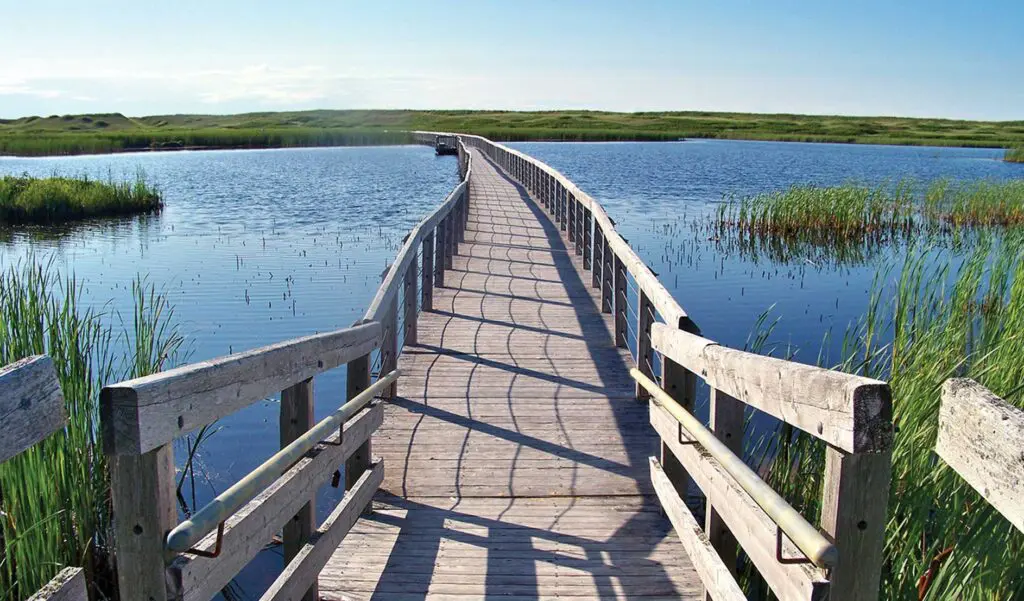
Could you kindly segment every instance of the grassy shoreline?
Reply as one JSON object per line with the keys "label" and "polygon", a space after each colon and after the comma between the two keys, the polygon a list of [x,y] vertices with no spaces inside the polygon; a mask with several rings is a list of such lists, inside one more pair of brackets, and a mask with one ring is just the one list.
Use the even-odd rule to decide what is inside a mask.
{"label": "grassy shoreline", "polygon": [[408,130],[457,131],[482,135],[499,141],[664,141],[692,138],[741,139],[747,140],[1004,148],[1024,147],[1024,121],[990,122],[940,119],[691,112],[618,113],[595,111],[424,111],[402,110],[319,110],[311,111],[225,115],[175,115],[128,117],[118,113],[0,119],[0,154],[37,156],[153,150],[269,148],[393,144],[410,142]]}
{"label": "grassy shoreline", "polygon": [[106,217],[158,212],[163,206],[160,192],[139,173],[134,181],[118,182],[111,179],[106,182],[85,177],[69,177],[57,176],[42,178],[27,176],[0,176],[0,224],[18,225],[31,224],[53,224],[99,217]]}

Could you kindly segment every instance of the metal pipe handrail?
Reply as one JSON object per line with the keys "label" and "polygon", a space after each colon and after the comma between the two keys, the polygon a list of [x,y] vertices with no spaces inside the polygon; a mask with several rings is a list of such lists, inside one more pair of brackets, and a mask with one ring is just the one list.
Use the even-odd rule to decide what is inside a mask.
{"label": "metal pipe handrail", "polygon": [[171,552],[187,552],[202,538],[216,529],[231,515],[255,497],[289,469],[311,449],[341,426],[367,404],[383,389],[392,383],[401,375],[401,371],[396,369],[382,377],[376,382],[344,404],[332,415],[324,419],[229,488],[171,531],[166,537],[165,548]]}
{"label": "metal pipe handrail", "polygon": [[671,414],[697,443],[701,444],[721,465],[724,469],[809,559],[816,567],[825,568],[836,566],[838,552],[834,544],[829,541],[798,512],[766,483],[695,417],[653,381],[634,367],[629,373],[651,396],[652,400]]}

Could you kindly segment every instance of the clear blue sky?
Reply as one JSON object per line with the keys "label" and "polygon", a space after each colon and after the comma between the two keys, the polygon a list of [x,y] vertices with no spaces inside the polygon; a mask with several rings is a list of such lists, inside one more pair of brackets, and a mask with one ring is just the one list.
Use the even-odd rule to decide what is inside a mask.
{"label": "clear blue sky", "polygon": [[1003,120],[1024,118],[1024,0],[937,1],[717,1],[611,2],[578,0],[475,2],[258,0],[94,1],[0,0],[0,117],[83,112],[121,112],[131,115],[196,112],[211,113],[318,108],[400,108],[690,110],[929,116]]}

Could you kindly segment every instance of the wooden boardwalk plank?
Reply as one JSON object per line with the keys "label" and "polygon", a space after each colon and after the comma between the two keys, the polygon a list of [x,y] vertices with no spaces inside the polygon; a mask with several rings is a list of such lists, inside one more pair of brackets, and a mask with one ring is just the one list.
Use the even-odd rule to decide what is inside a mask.
{"label": "wooden boardwalk plank", "polygon": [[575,597],[583,599],[676,599],[701,597],[701,585],[668,520],[660,512],[649,476],[648,456],[657,455],[658,439],[649,424],[648,405],[635,401],[627,351],[614,347],[612,315],[601,314],[599,293],[590,286],[592,279],[541,208],[520,188],[474,150],[468,229],[442,287],[434,290],[433,309],[418,316],[418,343],[405,348],[398,364],[404,373],[395,399],[385,406],[384,424],[373,438],[374,452],[385,460],[385,479],[371,514],[359,520],[320,576],[320,592],[324,599],[528,599]]}

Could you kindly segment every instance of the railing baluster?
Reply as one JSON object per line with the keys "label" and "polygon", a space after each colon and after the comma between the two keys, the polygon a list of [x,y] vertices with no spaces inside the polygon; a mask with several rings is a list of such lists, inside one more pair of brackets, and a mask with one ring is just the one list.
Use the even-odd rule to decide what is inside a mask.
{"label": "railing baluster", "polygon": [[[604,250],[604,238],[601,229],[595,225],[593,231],[594,241],[593,239],[591,262],[593,267],[592,276],[592,288],[602,291],[602,280],[605,267],[603,254]],[[603,309],[604,299],[602,295],[602,307]]]}
{"label": "railing baluster", "polygon": [[[640,288],[638,295],[636,342],[636,366],[648,378],[654,379],[651,361],[651,328],[654,322],[654,307],[644,290]],[[635,386],[637,400],[646,401],[650,395],[638,382]]]}
{"label": "railing baluster", "polygon": [[[582,238],[583,266],[584,270],[590,270],[593,268],[592,257],[593,250],[592,237],[592,218],[590,209],[584,209],[582,222],[583,234]],[[595,280],[596,278],[596,270],[595,272]]]}
{"label": "railing baluster", "polygon": [[[397,368],[398,344],[397,295],[395,295],[390,302],[382,323],[385,330],[381,348],[382,357],[381,366],[381,375],[389,373]],[[394,398],[397,394],[397,382],[393,382],[380,396],[387,399]]]}
{"label": "railing baluster", "polygon": [[[370,364],[370,355],[368,354],[350,361],[347,366],[347,400],[351,400],[361,392],[369,387],[371,383]],[[372,460],[371,456],[372,452],[371,440],[369,438],[347,459],[345,467],[345,475],[346,489],[351,489],[362,475],[370,466]]]}
{"label": "railing baluster", "polygon": [[453,265],[453,257],[455,253],[456,241],[457,236],[455,220],[450,212],[445,218],[445,243],[444,261],[446,270],[451,270]]}
{"label": "railing baluster", "polygon": [[177,525],[177,512],[173,445],[169,443],[141,455],[113,455],[108,457],[111,480],[111,495],[114,517],[115,550],[118,564],[122,569],[117,570],[119,592],[122,599],[161,601],[166,600],[164,535]]}
{"label": "railing baluster", "polygon": [[[313,379],[309,378],[282,391],[279,422],[280,428],[280,445],[282,449],[286,447],[315,425],[314,410],[314,396]],[[283,549],[285,566],[291,561],[308,541],[316,526],[315,495],[283,526]],[[318,584],[315,580],[302,597],[302,601],[319,601]]]}
{"label": "railing baluster", "polygon": [[576,206],[577,204],[573,195],[569,195],[567,199],[567,238],[569,242],[575,244],[577,231],[576,224]]}
{"label": "railing baluster", "polygon": [[446,219],[440,219],[436,228],[436,247],[434,255],[434,284],[438,287],[445,287],[445,277],[446,231]]}
{"label": "railing baluster", "polygon": [[424,238],[422,244],[422,266],[421,275],[423,280],[422,291],[422,310],[427,311],[432,310],[433,289],[434,277],[434,232],[430,231]]}
{"label": "railing baluster", "polygon": [[[743,446],[743,403],[717,389],[711,388],[709,416],[710,417],[709,428],[735,455],[742,456]],[[717,509],[724,501],[708,494],[705,524],[705,533],[725,565],[732,575],[736,577],[737,541],[722,519]]]}
{"label": "railing baluster", "polygon": [[602,313],[611,313],[614,306],[614,280],[615,258],[608,243],[606,238],[602,235],[602,255],[603,265],[601,273],[603,281],[602,292]]}
{"label": "railing baluster", "polygon": [[406,269],[404,280],[404,323],[405,327],[404,336],[404,345],[413,345],[417,344],[418,338],[417,315],[417,305],[419,293],[418,288],[418,282],[416,276],[416,264],[413,260]]}
{"label": "railing baluster", "polygon": [[616,255],[614,258],[614,302],[615,324],[615,336],[616,346],[623,348],[628,348],[627,318],[627,307],[628,301],[627,296],[626,268],[621,258]]}

